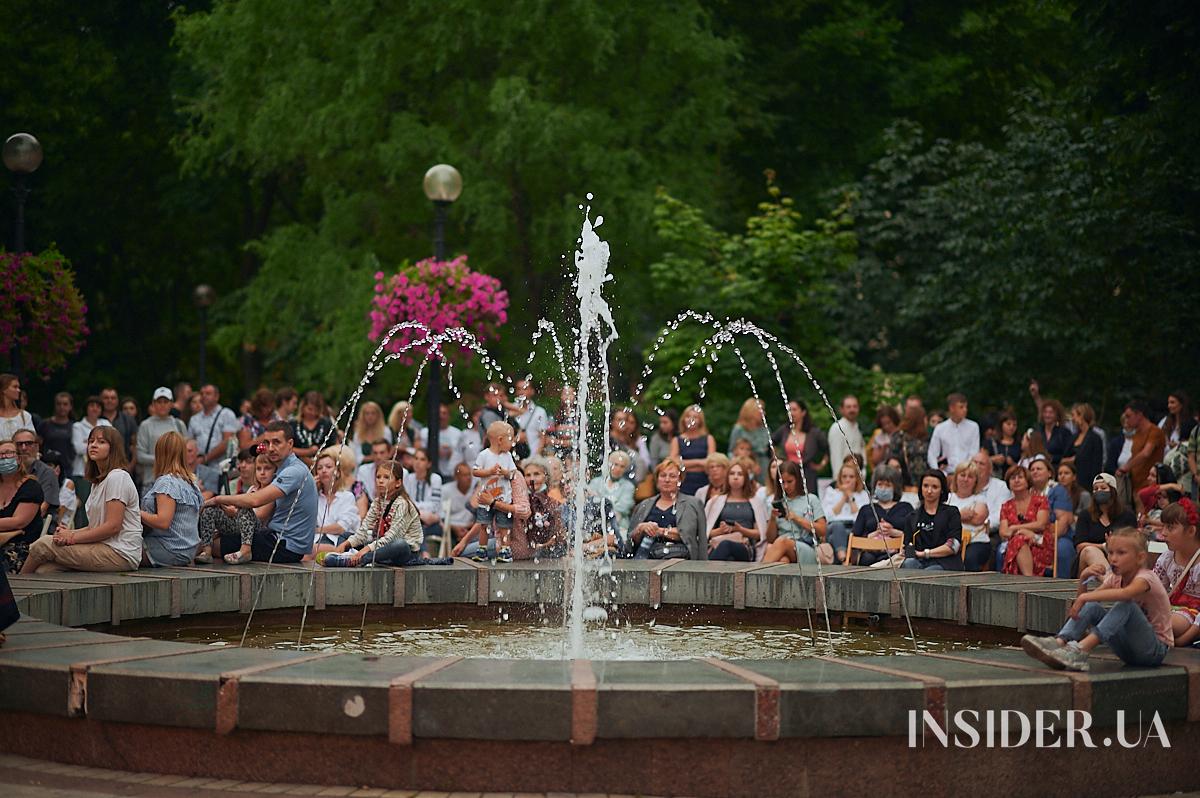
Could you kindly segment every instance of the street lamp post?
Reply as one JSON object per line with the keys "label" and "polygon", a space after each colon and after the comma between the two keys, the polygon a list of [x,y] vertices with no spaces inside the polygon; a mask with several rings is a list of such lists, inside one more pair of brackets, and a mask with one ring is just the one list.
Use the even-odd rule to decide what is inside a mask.
{"label": "street lamp post", "polygon": [[215,290],[207,284],[201,284],[195,287],[193,296],[195,304],[199,312],[200,327],[199,334],[200,339],[198,379],[200,386],[207,384],[206,365],[207,341],[207,315],[208,309],[215,300]]}
{"label": "street lamp post", "polygon": [[[445,224],[449,206],[460,196],[463,184],[461,175],[454,167],[446,164],[437,164],[425,173],[423,185],[425,194],[435,205],[434,256],[437,261],[445,261]],[[431,352],[428,367],[429,372],[427,445],[428,456],[435,471],[439,471],[440,459],[440,413],[441,363]]]}
{"label": "street lamp post", "polygon": [[[43,155],[41,145],[35,137],[26,133],[18,133],[9,137],[5,142],[3,148],[3,160],[5,165],[13,174],[13,184],[12,189],[16,202],[16,210],[13,240],[13,249],[17,256],[25,252],[24,206],[29,190],[26,184],[26,176],[37,170],[42,163]],[[10,350],[12,372],[18,377],[22,376],[21,355],[18,341],[14,341]],[[21,330],[26,326],[25,311],[22,307],[21,316]]]}

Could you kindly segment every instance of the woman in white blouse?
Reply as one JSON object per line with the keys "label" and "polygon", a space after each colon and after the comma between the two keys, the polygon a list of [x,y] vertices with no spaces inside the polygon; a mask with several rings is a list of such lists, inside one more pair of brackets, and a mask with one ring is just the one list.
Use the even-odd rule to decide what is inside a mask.
{"label": "woman in white blouse", "polygon": [[347,446],[335,445],[320,452],[315,463],[315,474],[318,491],[317,523],[314,540],[313,555],[323,551],[332,551],[358,529],[361,520],[354,496],[350,489],[355,477],[354,457]]}
{"label": "woman in white blouse", "polygon": [[827,540],[834,548],[836,562],[840,563],[844,561],[850,533],[860,508],[870,505],[870,497],[866,490],[857,461],[853,455],[847,455],[838,472],[836,482],[827,486],[822,496],[822,506],[827,522]]}
{"label": "woman in white blouse", "polygon": [[980,571],[990,560],[991,548],[989,534],[989,513],[985,495],[978,492],[979,470],[973,461],[967,460],[958,464],[953,471],[950,482],[951,490],[946,504],[959,509],[963,531],[970,534],[964,558],[964,569],[968,571]]}

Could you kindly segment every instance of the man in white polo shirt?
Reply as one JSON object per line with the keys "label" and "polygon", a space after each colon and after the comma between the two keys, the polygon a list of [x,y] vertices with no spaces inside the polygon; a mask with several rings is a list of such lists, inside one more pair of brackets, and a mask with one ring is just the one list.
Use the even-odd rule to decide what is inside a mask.
{"label": "man in white polo shirt", "polygon": [[960,463],[971,458],[980,448],[980,435],[977,423],[967,418],[968,405],[966,396],[960,393],[952,393],[947,397],[948,413],[949,417],[936,426],[930,441],[927,458],[930,468],[941,470],[948,474]]}

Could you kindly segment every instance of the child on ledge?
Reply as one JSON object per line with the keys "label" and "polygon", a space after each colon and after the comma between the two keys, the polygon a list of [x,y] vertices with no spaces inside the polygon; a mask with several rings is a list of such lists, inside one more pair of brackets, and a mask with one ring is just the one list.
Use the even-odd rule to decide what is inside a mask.
{"label": "child on ledge", "polygon": [[[1089,653],[1103,641],[1126,665],[1157,666],[1162,662],[1173,643],[1170,602],[1165,588],[1157,575],[1143,566],[1147,545],[1145,536],[1138,529],[1122,528],[1111,531],[1107,544],[1108,560],[1112,570],[1106,574],[1102,565],[1088,566],[1080,575],[1079,592],[1070,609],[1068,620],[1054,637],[1023,636],[1021,646],[1030,656],[1057,669],[1087,671]],[[1090,578],[1104,576],[1098,590],[1087,591],[1087,584]],[[1107,610],[1100,602],[1117,602]]]}
{"label": "child on ledge", "polygon": [[[497,561],[510,564],[513,560],[509,537],[513,522],[512,514],[494,509],[495,502],[512,503],[512,479],[516,472],[516,465],[511,453],[514,441],[513,427],[505,421],[497,421],[490,424],[487,429],[488,447],[478,454],[472,470],[473,475],[481,480],[479,491],[481,495],[488,497],[488,503],[481,502],[475,509],[475,523],[467,533],[463,540],[469,540],[487,530],[494,519],[497,530]],[[480,536],[481,546],[475,559],[480,560],[486,559],[486,538]]]}
{"label": "child on ledge", "polygon": [[1169,550],[1160,555],[1153,569],[1166,588],[1171,606],[1171,622],[1175,646],[1180,647],[1188,646],[1200,639],[1200,539],[1197,534],[1198,513],[1194,504],[1186,497],[1163,508],[1161,516],[1163,533]]}

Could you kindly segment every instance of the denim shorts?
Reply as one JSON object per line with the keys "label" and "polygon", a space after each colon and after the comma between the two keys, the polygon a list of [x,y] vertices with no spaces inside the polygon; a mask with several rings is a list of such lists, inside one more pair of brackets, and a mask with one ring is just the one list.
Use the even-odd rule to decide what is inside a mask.
{"label": "denim shorts", "polygon": [[494,520],[497,527],[511,529],[512,527],[512,515],[509,513],[491,509],[492,508],[481,506],[476,508],[475,513],[475,521],[484,525],[490,525]]}

